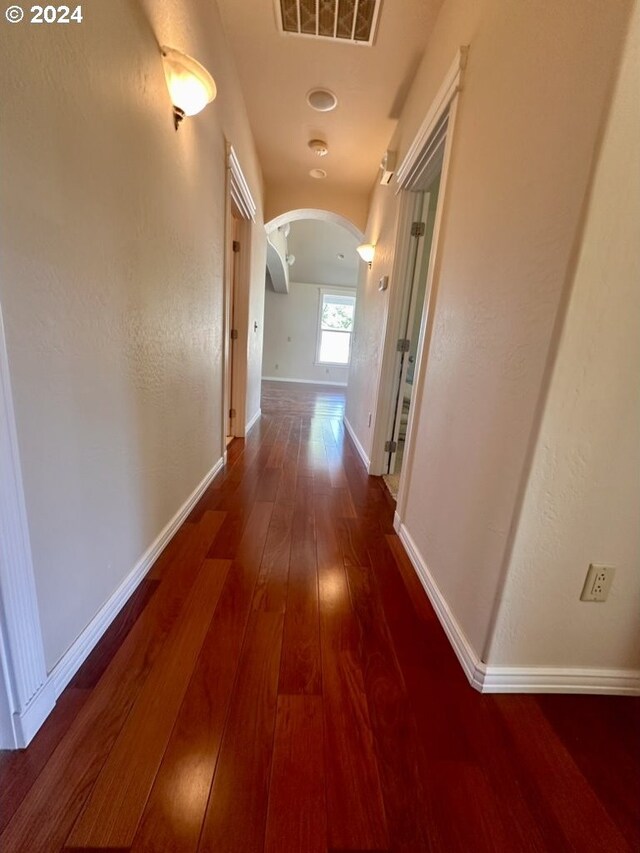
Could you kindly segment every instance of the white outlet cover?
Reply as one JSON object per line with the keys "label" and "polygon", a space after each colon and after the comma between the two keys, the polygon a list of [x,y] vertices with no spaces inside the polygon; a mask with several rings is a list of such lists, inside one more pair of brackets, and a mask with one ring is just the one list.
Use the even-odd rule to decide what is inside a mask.
{"label": "white outlet cover", "polygon": [[598,564],[590,564],[583,589],[580,598],[583,601],[603,602],[607,600],[615,572],[615,567]]}

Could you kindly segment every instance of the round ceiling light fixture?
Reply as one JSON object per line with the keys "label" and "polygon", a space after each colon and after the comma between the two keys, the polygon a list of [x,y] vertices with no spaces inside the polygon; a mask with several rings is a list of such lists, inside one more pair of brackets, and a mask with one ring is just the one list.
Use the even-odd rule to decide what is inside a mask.
{"label": "round ceiling light fixture", "polygon": [[338,101],[336,95],[328,89],[322,88],[314,88],[308,92],[306,97],[309,105],[315,110],[322,112],[327,112],[333,110],[337,105]]}
{"label": "round ceiling light fixture", "polygon": [[312,178],[317,179],[323,179],[327,177],[327,172],[324,170],[319,168],[315,168],[310,170],[309,174]]}
{"label": "round ceiling light fixture", "polygon": [[308,146],[317,156],[322,157],[326,156],[328,153],[328,147],[327,143],[322,140],[318,139],[313,139],[308,142]]}

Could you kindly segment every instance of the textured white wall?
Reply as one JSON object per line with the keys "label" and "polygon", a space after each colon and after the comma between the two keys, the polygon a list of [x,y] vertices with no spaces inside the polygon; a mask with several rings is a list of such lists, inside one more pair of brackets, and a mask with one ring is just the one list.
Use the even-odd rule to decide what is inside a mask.
{"label": "textured white wall", "polygon": [[[52,667],[123,580],[152,541],[221,455],[221,391],[223,239],[225,192],[225,136],[235,145],[261,212],[261,179],[231,58],[225,44],[215,5],[184,1],[158,7],[114,0],[86,7],[82,25],[0,27],[4,75],[0,122],[2,173],[3,276],[0,282],[38,595],[48,667]],[[178,47],[202,60],[217,80],[219,97],[202,115],[186,120],[175,133],[157,43]],[[254,280],[249,299],[251,316],[261,317],[264,282],[264,232],[260,218],[254,227]],[[248,411],[259,397],[261,333],[250,334]]]}
{"label": "textured white wall", "polygon": [[[264,377],[346,384],[349,367],[315,364],[320,285],[314,284],[291,282],[289,294],[279,294],[267,287],[265,302],[265,324],[263,362],[263,373]],[[341,288],[335,288],[339,293]]]}
{"label": "textured white wall", "polygon": [[[500,0],[448,0],[443,6],[390,147],[404,155],[461,44],[470,44],[468,65],[459,104],[442,228],[442,249],[433,327],[425,369],[422,400],[416,411],[415,453],[403,521],[471,646],[481,656],[488,633],[523,472],[558,307],[568,281],[597,139],[622,42],[629,2],[504,3]],[[377,362],[377,341],[358,332],[355,360],[361,375],[350,387],[347,415],[359,419],[356,431],[365,448],[371,445],[359,414],[374,409],[376,389],[365,381],[365,365]],[[390,246],[395,220],[385,210],[396,202],[378,192],[374,196],[367,234]],[[378,325],[386,307],[373,288],[361,286],[359,315]],[[384,271],[374,266],[375,279]]]}
{"label": "textured white wall", "polygon": [[343,216],[360,229],[364,229],[367,217],[367,199],[365,194],[356,194],[348,190],[342,190],[334,184],[324,181],[313,181],[312,184],[299,182],[291,185],[270,186],[265,205],[265,221],[269,221],[292,210],[303,209],[317,209],[327,211]]}
{"label": "textured white wall", "polygon": [[[637,379],[640,359],[640,108],[637,95],[640,70],[640,10],[637,6],[594,182],[577,270],[520,520],[490,655],[489,663],[640,668],[640,384]],[[579,599],[589,562],[617,566],[613,587],[606,603],[583,603]]]}
{"label": "textured white wall", "polygon": [[[399,199],[394,187],[377,184],[372,195],[370,215],[366,233],[366,241],[374,243],[376,247],[375,255],[371,271],[366,264],[360,264],[357,295],[355,331],[348,379],[349,389],[346,407],[346,415],[350,425],[357,435],[368,458],[372,456],[373,424],[369,425],[368,416],[376,411],[377,385],[389,298],[394,288],[400,286],[392,277]],[[378,287],[379,279],[384,275],[390,276],[390,285],[386,291],[380,291]]]}

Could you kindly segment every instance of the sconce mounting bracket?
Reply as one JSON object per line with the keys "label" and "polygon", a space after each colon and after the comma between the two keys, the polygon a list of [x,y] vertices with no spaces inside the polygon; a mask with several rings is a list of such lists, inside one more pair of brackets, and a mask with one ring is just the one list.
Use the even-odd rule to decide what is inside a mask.
{"label": "sconce mounting bracket", "polygon": [[173,108],[174,126],[177,132],[180,122],[185,118],[185,112],[174,104]]}

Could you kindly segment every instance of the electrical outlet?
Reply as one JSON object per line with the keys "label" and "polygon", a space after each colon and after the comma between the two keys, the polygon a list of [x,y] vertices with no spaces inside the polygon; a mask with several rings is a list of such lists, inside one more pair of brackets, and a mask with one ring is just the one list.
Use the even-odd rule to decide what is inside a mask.
{"label": "electrical outlet", "polygon": [[583,601],[590,601],[603,602],[607,599],[613,579],[615,568],[610,566],[591,564],[588,571],[580,599]]}

